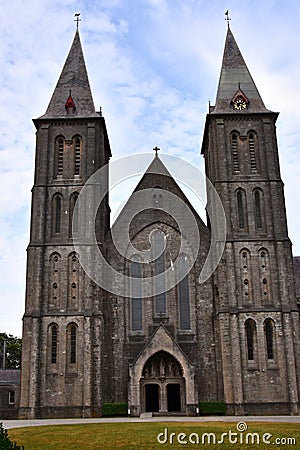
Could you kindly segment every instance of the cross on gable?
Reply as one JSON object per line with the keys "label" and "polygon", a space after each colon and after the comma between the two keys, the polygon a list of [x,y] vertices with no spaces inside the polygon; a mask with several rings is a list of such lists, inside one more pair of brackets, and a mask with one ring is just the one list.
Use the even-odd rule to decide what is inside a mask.
{"label": "cross on gable", "polygon": [[160,151],[160,147],[159,149],[157,146],[152,149],[155,151],[155,154],[156,152],[155,156],[158,156],[158,151]]}

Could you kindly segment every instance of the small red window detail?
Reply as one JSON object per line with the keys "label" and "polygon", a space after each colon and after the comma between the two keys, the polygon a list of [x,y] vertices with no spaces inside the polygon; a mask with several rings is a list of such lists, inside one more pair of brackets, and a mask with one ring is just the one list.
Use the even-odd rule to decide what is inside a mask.
{"label": "small red window detail", "polygon": [[73,99],[71,95],[71,90],[69,93],[69,96],[65,105],[65,106],[67,113],[74,112],[76,109],[76,107]]}

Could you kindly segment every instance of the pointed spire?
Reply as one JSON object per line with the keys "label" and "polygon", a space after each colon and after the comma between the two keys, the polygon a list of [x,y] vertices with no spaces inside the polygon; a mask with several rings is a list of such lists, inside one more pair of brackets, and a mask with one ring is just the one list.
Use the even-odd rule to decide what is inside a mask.
{"label": "pointed spire", "polygon": [[241,98],[245,97],[246,107],[241,109],[244,110],[254,112],[260,112],[267,111],[254,82],[242,55],[228,24],[228,27],[222,64],[215,106],[213,113],[234,112],[238,111],[232,105],[239,92]]}
{"label": "pointed spire", "polygon": [[[95,109],[88,77],[78,30],[76,31],[72,45],[51,99],[45,115],[41,118],[48,118],[63,117],[67,115],[73,115],[77,117],[85,117],[98,116]],[[70,92],[72,92],[71,99],[74,105],[73,109],[66,106],[70,103]]]}

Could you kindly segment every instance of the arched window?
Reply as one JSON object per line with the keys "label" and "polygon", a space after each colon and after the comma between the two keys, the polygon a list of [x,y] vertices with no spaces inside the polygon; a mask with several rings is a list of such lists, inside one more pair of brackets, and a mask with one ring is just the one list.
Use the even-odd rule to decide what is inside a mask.
{"label": "arched window", "polygon": [[76,175],[80,175],[81,154],[81,140],[78,136],[77,138],[76,136],[74,146],[75,144],[74,159],[74,174]]}
{"label": "arched window", "polygon": [[259,256],[259,264],[260,280],[261,294],[263,303],[266,304],[272,303],[272,293],[271,272],[268,249],[264,248],[259,250],[258,254]]}
{"label": "arched window", "polygon": [[265,337],[266,343],[267,357],[269,360],[273,360],[274,358],[274,323],[272,319],[269,318],[265,320],[264,325]]}
{"label": "arched window", "polygon": [[244,272],[248,270],[248,266],[249,252],[247,250],[243,250],[241,253],[241,265]]}
{"label": "arched window", "polygon": [[49,300],[49,308],[59,308],[60,300],[60,292],[61,262],[61,258],[60,254],[56,253],[53,253],[50,257],[50,267],[51,273],[50,277]]}
{"label": "arched window", "polygon": [[155,314],[166,314],[166,305],[165,282],[165,278],[164,274],[165,270],[165,256],[164,252],[165,244],[165,234],[161,231],[156,230],[152,235],[152,246],[154,265],[154,274],[157,278],[155,281],[155,287],[154,285],[155,293]]}
{"label": "arched window", "polygon": [[141,281],[142,275],[142,266],[139,257],[133,256],[131,263],[131,291],[132,295],[131,302],[131,327],[132,331],[142,331],[142,279]]}
{"label": "arched window", "polygon": [[261,229],[262,227],[262,216],[261,203],[261,199],[262,195],[260,190],[259,189],[255,189],[254,194],[254,202],[255,220],[256,228]]}
{"label": "arched window", "polygon": [[79,196],[80,195],[76,192],[71,195],[69,203],[69,236],[72,237],[73,233],[78,233],[79,229],[78,207],[75,208],[75,206]]}
{"label": "arched window", "polygon": [[249,147],[250,163],[251,171],[254,172],[257,170],[256,157],[255,147],[256,143],[256,137],[254,133],[252,132],[250,132],[248,138]]}
{"label": "arched window", "polygon": [[53,234],[60,234],[61,230],[61,223],[62,213],[61,215],[62,209],[62,198],[60,194],[55,194],[53,198],[53,216],[52,220],[53,226]]}
{"label": "arched window", "polygon": [[55,364],[57,363],[58,347],[58,326],[54,324],[50,326],[50,330],[51,354],[51,364]]}
{"label": "arched window", "polygon": [[249,304],[252,300],[252,268],[251,253],[248,248],[243,248],[240,252],[240,274],[242,298],[244,304]]}
{"label": "arched window", "polygon": [[77,337],[77,330],[75,325],[72,325],[70,331],[70,362],[72,363],[76,363],[76,347],[77,341],[76,343]]}
{"label": "arched window", "polygon": [[242,189],[238,189],[236,194],[237,208],[238,228],[243,229],[244,229],[246,225],[245,220],[245,194],[243,190]]}
{"label": "arched window", "polygon": [[190,306],[189,289],[188,260],[186,255],[178,257],[178,279],[180,280],[178,286],[179,308],[179,325],[181,330],[190,330]]}
{"label": "arched window", "polygon": [[63,171],[64,147],[64,139],[61,137],[57,139],[56,144],[56,151],[57,157],[56,168],[56,174],[59,175],[63,175]]}
{"label": "arched window", "polygon": [[77,325],[73,323],[68,326],[67,330],[68,356],[68,362],[71,364],[75,364],[77,360]]}
{"label": "arched window", "polygon": [[268,253],[265,249],[261,249],[259,253],[260,259],[260,266],[263,272],[264,271],[268,269],[269,269],[268,264]]}
{"label": "arched window", "polygon": [[249,279],[247,278],[245,278],[243,282],[244,299],[247,302],[251,301],[250,300],[250,288]]}
{"label": "arched window", "polygon": [[78,307],[79,295],[79,262],[76,253],[71,253],[68,258],[68,308],[72,309],[76,309]]}
{"label": "arched window", "polygon": [[245,323],[245,330],[247,346],[247,357],[248,361],[253,361],[254,359],[255,344],[256,338],[256,325],[254,320],[252,319],[247,319]]}
{"label": "arched window", "polygon": [[238,172],[240,170],[239,168],[239,164],[238,145],[238,134],[234,132],[234,133],[231,134],[231,148],[232,152],[233,170],[234,172]]}

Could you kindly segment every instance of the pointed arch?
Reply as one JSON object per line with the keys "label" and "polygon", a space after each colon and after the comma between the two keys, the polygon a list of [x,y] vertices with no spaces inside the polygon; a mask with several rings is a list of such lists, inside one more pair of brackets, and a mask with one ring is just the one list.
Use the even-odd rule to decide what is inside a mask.
{"label": "pointed arch", "polygon": [[78,325],[73,322],[67,326],[67,361],[68,365],[73,365],[77,363],[77,358],[78,350],[77,352],[78,341],[77,337],[78,331]]}
{"label": "pointed arch", "polygon": [[54,177],[61,176],[63,175],[64,155],[64,144],[65,140],[64,136],[60,135],[56,137],[55,142],[55,162],[54,173]]}
{"label": "pointed arch", "polygon": [[50,352],[50,363],[53,364],[57,364],[58,358],[58,335],[59,329],[57,323],[53,323],[49,325],[48,330],[49,336]]}
{"label": "pointed arch", "polygon": [[61,234],[62,209],[62,195],[59,193],[57,193],[53,195],[52,200],[52,234],[53,236]]}
{"label": "pointed arch", "polygon": [[73,233],[78,233],[79,229],[79,228],[78,206],[76,209],[75,206],[79,196],[79,192],[75,192],[71,194],[69,201],[69,236],[72,237]]}
{"label": "pointed arch", "polygon": [[155,230],[151,235],[152,246],[154,266],[154,276],[160,276],[155,283],[155,291],[161,291],[155,295],[154,311],[156,315],[162,314],[166,314],[166,304],[165,281],[164,273],[165,271],[165,254],[164,250],[165,246],[165,234],[160,230]]}
{"label": "pointed arch", "polygon": [[255,217],[255,221],[256,229],[262,229],[263,227],[263,193],[261,189],[259,188],[255,188],[253,192],[254,211]]}
{"label": "pointed arch", "polygon": [[266,347],[267,359],[270,360],[274,360],[274,345],[275,329],[275,325],[274,321],[270,318],[267,318],[264,322],[264,328]]}
{"label": "pointed arch", "polygon": [[186,392],[186,404],[196,404],[198,401],[198,391],[195,385],[195,368],[182,350],[176,343],[171,335],[161,324],[152,336],[149,342],[142,350],[134,362],[129,365],[129,402],[129,406],[133,411],[135,407],[140,414],[141,396],[140,384],[143,374],[143,370],[150,357],[160,351],[167,352],[177,360],[182,369],[182,373],[186,383],[185,394]]}
{"label": "pointed arch", "polygon": [[236,194],[237,214],[238,228],[241,229],[245,229],[247,224],[246,217],[246,195],[245,191],[241,188],[236,189]]}
{"label": "pointed arch", "polygon": [[257,166],[257,152],[258,140],[257,133],[252,130],[248,132],[248,146],[249,150],[250,164],[251,172],[257,172],[258,167]]}
{"label": "pointed arch", "polygon": [[50,255],[49,261],[50,265],[49,282],[49,308],[53,308],[55,309],[59,308],[60,302],[60,298],[61,282],[60,284],[61,276],[61,254],[55,252]]}
{"label": "pointed arch", "polygon": [[81,167],[81,162],[82,144],[82,140],[81,136],[77,135],[73,138],[74,158],[74,175],[80,175]]}
{"label": "pointed arch", "polygon": [[259,253],[260,263],[260,267],[263,272],[267,270],[269,270],[269,253],[267,249],[265,248],[261,248],[258,253]]}
{"label": "pointed arch", "polygon": [[248,249],[244,248],[240,251],[240,256],[241,268],[243,272],[247,271],[248,273],[249,268],[250,252]]}
{"label": "pointed arch", "polygon": [[141,259],[138,255],[133,255],[130,265],[131,283],[131,291],[132,295],[131,300],[131,331],[142,331],[143,327],[143,321],[142,298],[142,264]]}
{"label": "pointed arch", "polygon": [[190,321],[190,305],[189,284],[189,280],[188,267],[189,269],[188,259],[186,255],[180,255],[178,259],[177,270],[177,276],[179,280],[178,287],[179,312],[179,328],[182,330],[190,330],[191,326]]}
{"label": "pointed arch", "polygon": [[261,248],[258,253],[259,261],[260,284],[261,290],[261,296],[263,304],[268,304],[272,303],[272,299],[271,276],[270,262],[269,253],[266,248]]}
{"label": "pointed arch", "polygon": [[240,170],[239,156],[238,147],[239,133],[236,131],[232,131],[230,135],[231,150],[232,154],[233,170],[235,172],[239,172]]}
{"label": "pointed arch", "polygon": [[251,253],[248,248],[241,249],[239,254],[240,260],[241,289],[242,293],[242,297],[243,303],[249,304],[249,302],[253,301],[252,294],[252,268]]}
{"label": "pointed arch", "polygon": [[67,303],[68,309],[73,309],[73,310],[78,308],[79,298],[79,270],[80,266],[77,254],[73,251],[68,257],[68,299]]}
{"label": "pointed arch", "polygon": [[142,370],[142,376],[146,378],[151,378],[163,376],[174,377],[183,377],[183,371],[182,366],[180,363],[177,358],[176,358],[168,352],[163,350],[159,350],[152,355],[145,363]]}
{"label": "pointed arch", "polygon": [[256,326],[256,322],[252,319],[247,319],[245,322],[245,331],[247,347],[247,357],[248,361],[254,361],[255,357],[256,345],[257,335]]}

